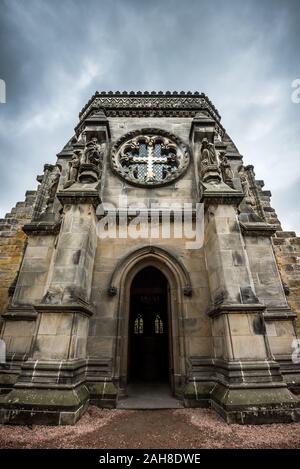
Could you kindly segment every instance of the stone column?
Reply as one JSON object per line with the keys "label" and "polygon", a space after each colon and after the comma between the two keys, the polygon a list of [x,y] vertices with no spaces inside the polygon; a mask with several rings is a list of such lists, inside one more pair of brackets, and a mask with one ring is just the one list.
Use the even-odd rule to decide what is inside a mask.
{"label": "stone column", "polygon": [[54,202],[53,193],[59,183],[60,172],[58,166],[45,165],[44,175],[36,179],[41,183],[36,194],[35,203],[32,208],[31,217],[23,227],[23,231],[27,236],[21,263],[18,274],[15,279],[15,284],[11,290],[13,294],[6,310],[2,317],[4,321],[1,338],[6,343],[7,361],[6,366],[0,370],[0,387],[2,396],[11,390],[17,380],[20,373],[21,364],[31,356],[33,340],[36,330],[38,314],[34,306],[42,301],[45,291],[45,286],[47,279],[56,237],[59,231],[60,221],[58,210],[54,212],[52,207],[56,204],[60,205],[56,198]]}
{"label": "stone column", "polygon": [[95,211],[100,199],[95,189],[87,191],[78,188],[72,191],[62,191],[58,196],[64,207],[63,220],[49,274],[47,292],[41,304],[35,305],[35,310],[40,314],[30,357],[22,367],[18,380],[3,402],[2,418],[18,424],[26,422],[62,424],[73,423],[80,417],[88,403],[89,393],[85,383],[86,361],[86,346],[89,322],[89,317],[92,313],[90,298],[93,266],[97,241]]}
{"label": "stone column", "polygon": [[64,207],[64,214],[63,221],[59,237],[57,243],[56,250],[50,275],[48,290],[44,299],[44,303],[49,304],[68,304],[74,302],[81,302],[85,304],[89,303],[91,289],[92,273],[91,267],[94,261],[97,237],[96,236],[96,224],[95,209],[92,204],[77,203],[79,204],[66,204]]}
{"label": "stone column", "polygon": [[[91,376],[87,369],[86,349],[89,323],[89,317],[94,313],[90,300],[94,262],[97,243],[96,222],[96,208],[100,204],[102,176],[105,170],[105,160],[110,133],[109,123],[102,110],[91,116],[86,117],[75,129],[76,134],[69,147],[68,175],[65,181],[61,181],[61,165],[47,167],[44,177],[39,178],[41,186],[34,216],[30,223],[25,228],[30,235],[29,247],[25,255],[13,301],[13,309],[8,313],[12,319],[18,319],[20,328],[15,327],[19,336],[25,320],[31,322],[31,337],[27,339],[30,334],[25,330],[26,342],[26,362],[22,364],[20,373],[10,392],[0,399],[0,422],[71,424],[77,421],[87,406],[90,396],[109,400],[109,406],[114,404],[116,395],[114,386],[96,382],[100,374],[94,363],[91,383],[87,384],[87,376]],[[39,244],[31,243],[31,239],[35,240],[39,238]],[[61,204],[64,212],[60,218]]]}
{"label": "stone column", "polygon": [[[278,228],[278,220],[271,206],[263,207],[255,178],[255,174],[252,166],[246,166],[243,178],[248,180],[249,188],[247,195],[239,208],[239,219],[255,285],[256,293],[259,299],[266,307],[263,313],[266,329],[266,338],[272,356],[280,366],[282,375],[289,388],[299,392],[300,384],[300,365],[292,359],[296,344],[295,313],[290,309],[282,283],[275,257],[272,239],[277,242],[276,238],[272,238]],[[277,231],[277,235],[281,235],[282,231]]]}
{"label": "stone column", "polygon": [[300,364],[293,360],[293,354],[297,341],[295,324],[296,314],[289,307],[278,269],[274,254],[271,236],[275,233],[276,227],[266,224],[258,224],[247,222],[241,224],[244,238],[252,272],[255,277],[255,286],[258,297],[264,304],[266,308],[263,314],[266,325],[266,330],[267,338],[271,353],[274,358],[280,365],[280,369],[284,379],[289,388],[299,394],[300,384]]}
{"label": "stone column", "polygon": [[274,361],[268,345],[263,314],[265,307],[258,300],[237,215],[236,207],[229,193],[227,198],[224,194],[219,200],[204,193],[204,201],[206,208],[205,250],[212,304],[209,314],[212,320],[215,360],[214,360],[217,382],[211,394],[212,405],[228,422],[251,423],[260,423],[276,421],[293,421],[296,401],[287,388],[283,380],[278,363]]}
{"label": "stone column", "polygon": [[[55,201],[63,206],[63,213],[59,233],[55,240],[52,259],[48,265],[46,286],[43,284],[43,296],[31,289],[22,288],[15,294],[19,302],[30,307],[38,318],[29,358],[22,366],[20,375],[11,392],[2,399],[0,405],[0,421],[18,423],[36,423],[71,424],[76,422],[84,411],[89,401],[90,393],[86,383],[87,371],[86,348],[89,324],[89,317],[94,313],[90,300],[94,262],[97,243],[96,222],[96,208],[100,204],[101,186],[107,144],[109,137],[109,125],[104,113],[100,111],[91,117],[87,117],[75,130],[77,136],[72,143],[72,157],[69,161],[69,173],[62,189],[57,190],[58,177],[52,178],[50,186],[52,207]],[[49,222],[53,226],[53,220],[49,218],[49,213],[55,215],[59,209],[36,213],[38,218],[30,224],[30,229],[40,231],[42,225],[47,235],[49,229]],[[101,386],[96,384],[92,390],[92,397],[102,392],[101,396],[105,398],[106,394]],[[111,393],[115,399],[114,388]]]}
{"label": "stone column", "polygon": [[[215,359],[214,357],[209,382],[209,387],[211,404],[228,422],[251,423],[259,423],[277,421],[292,421],[295,417],[296,400],[288,390],[280,372],[279,364],[273,359],[266,336],[264,316],[265,305],[258,300],[238,217],[237,208],[244,198],[244,193],[227,185],[219,176],[219,159],[214,145],[218,140],[215,134],[215,123],[210,119],[202,115],[193,120],[191,131],[191,138],[196,152],[195,159],[199,161],[199,200],[205,204],[205,237],[204,246],[211,298],[211,308],[207,313],[211,316]],[[202,382],[196,367],[192,379],[195,392],[188,397],[194,405],[202,401],[207,394],[207,389]],[[207,162],[215,161],[215,170],[206,178]],[[213,150],[210,155],[206,148]]]}

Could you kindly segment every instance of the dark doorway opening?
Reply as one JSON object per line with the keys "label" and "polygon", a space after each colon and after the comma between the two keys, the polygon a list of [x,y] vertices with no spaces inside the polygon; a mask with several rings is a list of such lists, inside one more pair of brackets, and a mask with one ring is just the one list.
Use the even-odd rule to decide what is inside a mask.
{"label": "dark doorway opening", "polygon": [[170,378],[170,361],[168,311],[169,304],[168,297],[168,283],[166,277],[156,267],[146,267],[136,274],[131,286],[130,297],[129,345],[129,365],[128,370],[130,383],[168,383]]}

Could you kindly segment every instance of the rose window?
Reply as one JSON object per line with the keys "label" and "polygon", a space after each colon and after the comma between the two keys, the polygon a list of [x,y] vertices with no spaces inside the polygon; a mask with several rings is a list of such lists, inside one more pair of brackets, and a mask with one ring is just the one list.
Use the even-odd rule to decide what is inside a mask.
{"label": "rose window", "polygon": [[146,131],[141,131],[132,136],[126,136],[113,147],[112,156],[112,165],[115,172],[129,182],[135,184],[142,186],[159,186],[177,179],[184,171],[187,167],[189,162],[189,155],[186,146],[175,137],[160,131],[154,132]]}

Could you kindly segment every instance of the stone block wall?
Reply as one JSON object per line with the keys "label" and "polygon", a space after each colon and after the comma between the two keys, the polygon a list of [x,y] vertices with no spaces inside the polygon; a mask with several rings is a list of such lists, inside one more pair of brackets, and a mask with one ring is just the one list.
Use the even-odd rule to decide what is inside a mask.
{"label": "stone block wall", "polygon": [[[117,332],[117,326],[118,312],[120,307],[118,294],[112,297],[108,295],[107,291],[112,273],[116,267],[130,252],[151,244],[151,239],[124,239],[116,238],[112,243],[110,239],[103,239],[98,242],[94,268],[91,300],[95,309],[95,314],[90,320],[90,327],[88,339],[87,354],[90,359],[105,357],[111,359],[113,357]],[[208,285],[203,248],[195,254],[194,250],[185,249],[186,239],[174,239],[156,239],[155,246],[167,250],[185,265],[190,275],[193,288],[192,296],[183,296],[180,308],[182,312],[182,324],[186,333],[185,344],[181,346],[186,350],[187,356],[196,356],[209,357],[212,353],[212,344],[210,319],[205,313],[210,303],[210,295]],[[120,309],[125,310],[125,304]]]}
{"label": "stone block wall", "polygon": [[297,237],[295,232],[283,231],[281,224],[274,209],[271,207],[271,191],[263,190],[264,182],[257,180],[256,184],[260,201],[263,211],[265,220],[269,223],[275,225],[277,228],[276,234],[272,237],[272,243],[278,267],[284,288],[284,291],[289,305],[292,310],[297,316],[296,323],[297,335],[300,336],[300,237]]}
{"label": "stone block wall", "polygon": [[254,283],[256,293],[260,301],[269,308],[282,306],[283,308],[286,307],[286,298],[284,290],[281,284],[280,277],[278,274],[278,267],[275,262],[272,241],[269,237],[259,236],[244,236],[244,240],[248,256],[248,259]]}
{"label": "stone block wall", "polygon": [[265,221],[270,224],[275,225],[278,230],[282,230],[281,224],[278,218],[277,214],[275,210],[271,205],[271,199],[272,195],[270,191],[263,189],[264,185],[264,181],[260,180],[255,181],[256,185],[257,193],[259,200],[259,204]]}
{"label": "stone block wall", "polygon": [[277,231],[273,239],[273,244],[276,258],[286,294],[288,303],[293,312],[297,314],[296,324],[297,330],[297,335],[300,336],[300,237],[297,237],[294,232],[282,231]]}
{"label": "stone block wall", "polygon": [[[27,237],[22,230],[22,226],[26,223],[31,220],[34,203],[36,195],[36,191],[27,191],[25,197],[25,201],[17,203],[10,213],[6,214],[4,219],[0,219],[0,315],[5,312],[9,301],[9,299],[13,292],[13,288],[20,268],[26,243]],[[0,331],[2,325],[0,317]]]}
{"label": "stone block wall", "polygon": [[[131,185],[117,177],[113,174],[110,163],[106,167],[105,181],[102,198],[105,202],[113,205],[118,206],[120,201],[127,197],[129,206],[137,206],[137,203],[142,203],[148,207],[152,203],[158,204],[162,203],[166,206],[180,202],[181,204],[194,202],[195,189],[195,178],[191,162],[186,172],[180,179],[173,184],[155,188],[142,188]],[[161,120],[161,118],[139,118],[135,119],[119,118],[110,118],[109,121],[112,142],[116,142],[119,138],[128,133],[143,128],[150,128],[161,129],[175,135],[181,139],[185,144],[189,144],[189,134],[192,118],[172,118]]]}

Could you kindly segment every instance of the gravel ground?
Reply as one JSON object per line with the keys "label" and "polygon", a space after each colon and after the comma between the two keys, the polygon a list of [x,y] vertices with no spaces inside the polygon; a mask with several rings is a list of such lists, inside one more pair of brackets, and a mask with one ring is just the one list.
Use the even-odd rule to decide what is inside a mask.
{"label": "gravel ground", "polygon": [[91,406],[86,413],[75,426],[54,427],[38,426],[29,427],[7,426],[0,425],[0,448],[102,448],[106,449],[119,448],[132,448],[155,449],[164,448],[171,449],[194,448],[300,448],[300,423],[253,426],[228,425],[213,411],[206,409],[185,409],[148,411],[122,410],[104,410]]}

